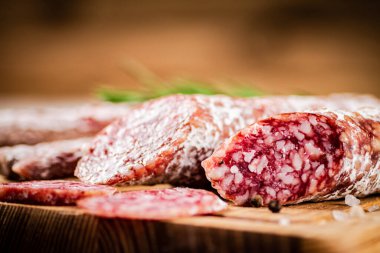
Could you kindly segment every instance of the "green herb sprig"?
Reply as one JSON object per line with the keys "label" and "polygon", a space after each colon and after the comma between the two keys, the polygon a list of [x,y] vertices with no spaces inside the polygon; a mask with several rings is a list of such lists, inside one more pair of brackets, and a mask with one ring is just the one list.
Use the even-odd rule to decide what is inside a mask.
{"label": "green herb sprig", "polygon": [[175,94],[201,94],[210,95],[221,94],[242,97],[249,97],[266,95],[263,91],[251,85],[244,83],[230,81],[228,82],[217,82],[211,83],[184,78],[177,78],[168,81],[164,81],[142,66],[135,63],[129,62],[127,66],[127,73],[137,80],[140,85],[140,88],[135,90],[120,90],[107,87],[103,87],[97,90],[97,96],[106,101],[113,102],[140,102],[163,96]]}

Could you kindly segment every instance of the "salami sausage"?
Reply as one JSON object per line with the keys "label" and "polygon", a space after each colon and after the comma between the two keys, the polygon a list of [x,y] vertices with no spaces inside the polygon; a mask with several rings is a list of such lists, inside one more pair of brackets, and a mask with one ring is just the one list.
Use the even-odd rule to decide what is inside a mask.
{"label": "salami sausage", "polygon": [[[167,183],[184,186],[202,186],[208,183],[201,165],[201,161],[209,157],[217,146],[238,130],[262,118],[283,112],[289,112],[303,110],[310,108],[320,108],[328,105],[332,107],[358,106],[364,103],[360,96],[338,95],[333,98],[325,97],[301,97],[297,96],[285,97],[274,97],[246,99],[223,96],[209,96],[195,95],[191,96],[175,95],[147,102],[129,112],[129,115],[113,123],[96,136],[94,140],[85,152],[76,169],[75,175],[85,182],[101,184],[144,184]],[[369,98],[366,103],[378,103],[376,99]]]}
{"label": "salami sausage", "polygon": [[222,210],[226,208],[227,204],[214,194],[205,190],[185,188],[172,188],[170,189],[160,189],[137,191],[131,191],[117,194],[110,196],[100,196],[85,198],[78,201],[78,206],[92,214],[105,217],[116,218],[139,219],[155,220],[168,219],[183,217],[206,214],[211,214]]}
{"label": "salami sausage", "polygon": [[110,184],[145,184],[168,183],[175,185],[184,185],[201,186],[208,182],[200,165],[201,161],[210,156],[213,150],[220,142],[245,125],[244,117],[252,116],[252,110],[245,110],[251,106],[248,100],[238,99],[222,96],[193,96],[175,95],[147,102],[135,109],[130,111],[129,115],[115,122],[98,134],[78,164],[75,175],[83,181],[91,183]]}
{"label": "salami sausage", "polygon": [[33,144],[58,140],[80,138],[88,136],[93,136],[114,120],[127,114],[128,110],[128,106],[124,104],[118,105],[102,103],[68,107],[46,108],[18,109],[4,109],[0,110],[0,146],[9,146],[19,144]]}
{"label": "salami sausage", "polygon": [[10,147],[4,147],[0,148],[0,172],[2,174],[10,179],[25,180],[37,180],[56,179],[74,176],[74,171],[78,161],[82,155],[82,146],[88,144],[91,138],[80,138],[82,139],[67,140],[51,142],[41,143],[34,145],[18,145]]}
{"label": "salami sausage", "polygon": [[283,204],[299,203],[305,201],[317,201],[341,198],[348,194],[360,197],[380,191],[380,112],[378,108],[368,108],[355,112],[332,110],[327,109],[310,112],[282,114],[261,120],[234,135],[215,151],[213,155],[202,163],[208,178],[221,196],[240,206],[259,199],[266,205],[272,200],[276,200]]}
{"label": "salami sausage", "polygon": [[82,198],[97,195],[104,195],[113,194],[116,190],[114,187],[108,186],[91,185],[75,181],[53,180],[47,181],[32,181],[12,183],[0,183],[0,201],[8,202],[47,205],[75,205],[76,201]]}

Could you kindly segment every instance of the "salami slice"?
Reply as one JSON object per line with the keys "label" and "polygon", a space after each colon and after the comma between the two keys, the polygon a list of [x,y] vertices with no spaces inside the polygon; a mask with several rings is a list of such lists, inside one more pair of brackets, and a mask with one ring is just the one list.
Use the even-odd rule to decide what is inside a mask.
{"label": "salami slice", "polygon": [[78,206],[86,210],[90,213],[100,216],[114,218],[138,219],[155,220],[168,219],[213,213],[218,212],[226,208],[227,204],[214,194],[205,190],[185,188],[173,188],[169,189],[160,189],[137,191],[131,191],[117,194],[110,196],[99,196],[86,198],[78,201]]}
{"label": "salami slice", "polygon": [[68,107],[46,108],[16,109],[4,109],[0,110],[0,146],[9,146],[19,144],[33,144],[58,140],[79,138],[89,136],[93,136],[114,120],[127,114],[128,110],[128,106],[124,104],[118,105],[102,103]]}
{"label": "salami slice", "polygon": [[82,147],[90,142],[91,138],[80,138],[82,139],[67,140],[42,143],[34,145],[18,145],[10,147],[6,147],[0,148],[0,173],[11,179],[26,180],[37,180],[56,179],[74,176],[74,171],[78,161],[82,155]]}
{"label": "salami slice", "polygon": [[282,114],[262,120],[240,131],[228,140],[209,158],[202,163],[208,178],[221,196],[240,206],[260,198],[266,206],[271,200],[277,200],[282,204],[288,204],[306,201],[317,201],[341,198],[348,194],[360,197],[380,191],[380,112],[378,107],[363,109],[357,112],[322,110],[311,112]]}
{"label": "salami slice", "polygon": [[252,110],[246,110],[251,106],[249,101],[220,96],[211,97],[205,96],[191,96],[177,95],[147,102],[135,109],[130,111],[129,115],[115,122],[109,126],[96,137],[78,164],[75,175],[83,181],[91,183],[110,184],[145,184],[168,183],[175,185],[185,185],[200,186],[208,182],[200,165],[201,161],[209,156],[217,145],[235,131],[245,125],[244,114],[247,118],[252,115]]}
{"label": "salami slice", "polygon": [[[198,187],[208,183],[201,165],[201,161],[209,157],[217,146],[238,130],[262,118],[283,112],[289,112],[314,108],[320,108],[328,105],[332,108],[339,107],[363,105],[362,98],[348,95],[338,95],[333,98],[325,97],[274,97],[245,99],[222,96],[196,96],[175,95],[147,102],[130,111],[129,115],[113,123],[96,136],[94,140],[84,154],[75,171],[75,175],[85,182],[103,184],[144,184],[167,183],[175,185]],[[376,99],[369,98],[366,103],[378,103]]]}
{"label": "salami slice", "polygon": [[75,205],[76,201],[82,198],[97,195],[106,195],[113,194],[116,190],[114,187],[108,186],[91,185],[75,181],[53,180],[49,181],[33,181],[13,183],[0,183],[0,201],[8,202],[47,205]]}

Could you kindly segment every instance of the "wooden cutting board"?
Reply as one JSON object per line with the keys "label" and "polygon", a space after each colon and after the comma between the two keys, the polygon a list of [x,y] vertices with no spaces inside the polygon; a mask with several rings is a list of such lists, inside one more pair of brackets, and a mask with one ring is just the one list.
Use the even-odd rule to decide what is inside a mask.
{"label": "wooden cutting board", "polygon": [[[328,202],[303,204],[285,207],[277,214],[271,213],[267,208],[255,208],[230,206],[227,210],[212,216],[203,216],[160,221],[147,221],[99,218],[95,216],[86,214],[81,210],[75,207],[49,207],[4,203],[0,203],[0,252],[152,252],[271,252],[340,252],[344,253],[357,252],[380,252],[380,212],[366,213],[365,217],[352,219],[338,222],[331,217],[332,210],[348,211],[349,207],[341,201],[332,201]],[[376,204],[380,206],[380,196],[374,196],[362,199],[361,204],[364,209]],[[281,225],[279,221],[290,220],[289,225]],[[136,187],[122,188],[122,190],[136,189]],[[168,187],[166,184],[154,187]]]}

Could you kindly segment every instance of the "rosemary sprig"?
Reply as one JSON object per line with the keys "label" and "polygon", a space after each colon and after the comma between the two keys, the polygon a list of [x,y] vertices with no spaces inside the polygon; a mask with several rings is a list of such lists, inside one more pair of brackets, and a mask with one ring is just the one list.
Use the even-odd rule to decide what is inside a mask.
{"label": "rosemary sprig", "polygon": [[126,90],[117,90],[109,88],[101,88],[97,91],[97,95],[100,99],[105,101],[117,103],[122,102],[141,102],[149,99],[144,94],[132,91]]}
{"label": "rosemary sprig", "polygon": [[202,82],[186,79],[177,79],[170,82],[165,82],[165,84],[159,83],[154,84],[153,88],[151,84],[149,88],[146,88],[139,91],[135,90],[120,90],[109,88],[102,88],[98,90],[97,95],[103,100],[111,102],[140,102],[163,96],[175,94],[201,94],[210,95],[221,94],[240,97],[248,97],[261,96],[266,94],[262,91],[246,84],[234,83],[220,85]]}
{"label": "rosemary sprig", "polygon": [[169,81],[165,81],[160,78],[140,64],[132,61],[128,61],[124,65],[126,73],[139,82],[141,88],[137,90],[119,90],[105,87],[98,89],[97,94],[102,100],[113,102],[139,102],[163,96],[175,94],[203,94],[207,95],[222,94],[233,96],[246,97],[259,96],[264,95],[264,92],[254,86],[237,82],[220,82],[210,83],[183,78],[176,78]]}

